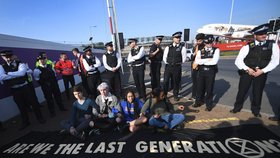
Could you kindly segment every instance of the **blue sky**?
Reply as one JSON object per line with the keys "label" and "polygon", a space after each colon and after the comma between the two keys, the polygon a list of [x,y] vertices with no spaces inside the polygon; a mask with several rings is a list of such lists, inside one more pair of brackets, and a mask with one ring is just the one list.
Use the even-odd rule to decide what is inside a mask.
{"label": "blue sky", "polygon": [[[91,30],[94,42],[101,41],[106,42],[111,40],[106,4],[106,0],[0,0],[0,33],[57,42],[76,43],[84,43],[88,42]],[[191,28],[191,40],[194,37],[198,28],[206,24],[215,23],[229,23],[230,8],[232,0],[115,0],[117,14],[118,30],[124,33],[124,38],[154,36],[160,34],[169,36],[178,31],[182,31],[186,28]],[[280,16],[280,0],[235,0],[232,21],[233,24],[239,24],[258,25],[266,22],[271,18],[275,18]],[[98,26],[93,28],[89,26]]]}

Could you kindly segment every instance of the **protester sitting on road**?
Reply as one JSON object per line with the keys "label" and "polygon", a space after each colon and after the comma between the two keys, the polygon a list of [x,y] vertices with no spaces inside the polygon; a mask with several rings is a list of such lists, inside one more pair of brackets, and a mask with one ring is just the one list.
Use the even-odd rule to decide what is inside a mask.
{"label": "protester sitting on road", "polygon": [[122,118],[121,111],[121,110],[117,97],[113,95],[109,92],[109,87],[107,83],[103,82],[98,86],[97,90],[98,89],[100,93],[99,97],[98,95],[95,101],[98,106],[99,110],[99,112],[98,116],[94,120],[89,123],[90,127],[93,127],[98,128],[102,131],[106,131],[114,129],[118,127],[122,121],[121,116]]}
{"label": "protester sitting on road", "polygon": [[89,127],[89,123],[91,120],[93,116],[97,116],[98,114],[98,107],[95,102],[88,98],[84,97],[83,93],[82,86],[75,86],[73,89],[73,93],[76,99],[77,99],[73,104],[71,116],[69,120],[65,120],[61,122],[62,127],[67,131],[69,131],[71,135],[72,135],[82,140],[86,139],[85,138],[85,130]]}
{"label": "protester sitting on road", "polygon": [[[167,130],[171,130],[175,128],[175,127],[182,128],[182,124],[186,117],[182,114],[174,114],[174,108],[171,103],[167,102],[164,96],[164,90],[160,88],[155,88],[152,92],[152,97],[147,100],[142,109],[141,112],[140,116],[146,114],[145,111],[148,109],[150,109],[151,116],[149,120],[149,125],[156,127],[159,127]],[[180,105],[176,108],[178,108],[178,110],[184,110],[184,106]]]}
{"label": "protester sitting on road", "polygon": [[121,102],[121,106],[124,122],[126,122],[127,127],[129,127],[129,131],[134,132],[141,128],[140,124],[141,125],[147,122],[147,117],[146,117],[143,115],[140,116],[140,112],[143,106],[143,102],[138,98],[135,97],[135,95],[134,91],[130,90],[127,90],[125,97],[125,99]]}

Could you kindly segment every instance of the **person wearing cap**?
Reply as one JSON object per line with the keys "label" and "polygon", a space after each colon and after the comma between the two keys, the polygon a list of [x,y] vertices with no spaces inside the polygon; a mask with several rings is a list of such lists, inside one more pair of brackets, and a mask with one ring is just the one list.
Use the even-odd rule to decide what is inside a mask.
{"label": "person wearing cap", "polygon": [[13,54],[10,50],[5,50],[0,52],[1,56],[5,62],[4,63],[0,65],[0,81],[4,83],[7,86],[11,88],[11,93],[12,91],[13,98],[19,109],[21,115],[22,121],[22,125],[19,129],[19,130],[23,130],[24,129],[30,125],[28,114],[27,107],[31,105],[35,115],[36,115],[37,120],[41,123],[45,123],[46,122],[43,117],[39,106],[40,106],[36,98],[35,98],[27,84],[27,69],[26,64],[23,63],[18,60],[14,60]]}
{"label": "person wearing cap", "polygon": [[99,90],[100,94],[98,96],[95,101],[98,106],[98,116],[92,121],[89,124],[91,127],[100,128],[104,130],[111,130],[113,127],[113,129],[119,125],[122,121],[121,109],[120,105],[116,96],[110,93],[109,89],[109,85],[105,82],[103,82],[96,88]]}
{"label": "person wearing cap", "polygon": [[113,50],[113,43],[111,42],[109,42],[105,44],[106,50],[107,50],[103,56],[103,64],[106,70],[105,73],[105,77],[111,89],[111,92],[119,98],[121,97],[121,83],[120,72],[119,70],[121,66],[122,59],[120,53]]}
{"label": "person wearing cap", "polygon": [[140,100],[141,99],[146,100],[146,89],[144,81],[145,61],[145,54],[144,47],[140,46],[137,45],[137,39],[132,38],[130,39],[129,40],[129,45],[131,49],[131,50],[128,55],[128,63],[131,63],[133,76],[134,82],[139,95]]}
{"label": "person wearing cap", "polygon": [[260,111],[261,107],[262,95],[267,78],[269,72],[276,68],[279,64],[279,48],[277,44],[271,41],[267,40],[267,33],[269,28],[269,24],[263,24],[256,27],[251,31],[254,35],[254,41],[250,42],[246,45],[241,48],[239,53],[235,61],[235,65],[238,67],[239,71],[240,78],[239,82],[238,91],[234,105],[234,108],[229,112],[234,113],[240,112],[242,108],[244,103],[245,97],[251,85],[252,85],[253,98],[251,104],[251,108],[252,114],[256,117],[261,117]]}
{"label": "person wearing cap", "polygon": [[97,87],[101,82],[101,78],[100,73],[98,69],[101,65],[101,63],[99,59],[93,54],[90,46],[89,46],[84,49],[83,62],[84,67],[86,72],[85,72],[87,80],[88,88],[89,86],[90,93],[89,95],[94,99],[96,98],[98,94]]}
{"label": "person wearing cap", "polygon": [[150,48],[149,54],[149,58],[151,61],[150,67],[151,81],[152,89],[158,88],[161,87],[160,82],[160,73],[161,65],[163,54],[163,50],[160,44],[164,36],[160,35],[158,36],[156,36],[156,38],[154,42]]}
{"label": "person wearing cap", "polygon": [[[52,65],[53,69],[55,66],[54,62],[53,62],[49,59],[48,58],[46,52],[39,52],[39,56],[44,56],[46,59],[46,63]],[[40,62],[36,61],[35,66],[36,67],[40,64],[38,63]]]}
{"label": "person wearing cap", "polygon": [[61,94],[57,81],[55,73],[55,71],[52,66],[52,64],[47,64],[47,60],[45,56],[41,55],[37,57],[37,59],[39,64],[34,70],[33,74],[34,78],[40,85],[43,92],[45,98],[47,102],[49,112],[50,112],[51,117],[53,117],[55,116],[55,112],[54,101],[55,100],[61,112],[62,111],[67,111],[67,110],[63,104]]}
{"label": "person wearing cap", "polygon": [[85,88],[87,94],[90,94],[90,90],[87,83],[86,72],[84,68],[83,61],[83,56],[80,52],[78,48],[74,48],[73,47],[72,52],[75,57],[76,58],[74,64],[75,62],[75,66],[74,66],[78,71],[81,77],[83,87]]}
{"label": "person wearing cap", "polygon": [[204,42],[203,42],[205,35],[206,34],[201,33],[197,34],[195,38],[196,40],[196,44],[193,49],[193,53],[191,57],[191,70],[192,84],[193,82],[192,87],[192,97],[188,99],[194,101],[196,98],[197,88],[197,84],[198,68],[198,64],[195,63],[195,60],[197,52],[202,50],[205,46]]}
{"label": "person wearing cap", "polygon": [[[204,98],[205,98],[206,106],[206,111],[211,111],[213,107],[213,90],[215,81],[215,77],[218,70],[217,64],[219,60],[220,54],[220,49],[212,46],[214,39],[213,35],[206,35],[204,39],[204,41],[205,47],[197,52],[195,60],[195,64],[198,64],[198,68],[197,87],[197,91],[195,104],[192,106],[197,107],[201,106],[204,102]],[[206,96],[205,94],[206,91]]]}
{"label": "person wearing cap", "polygon": [[73,72],[74,66],[73,68],[74,63],[70,60],[68,58],[66,53],[61,53],[60,55],[60,59],[55,65],[55,70],[57,74],[61,74],[64,83],[65,91],[67,99],[70,99],[69,84],[70,83],[73,88],[75,85],[75,81]]}
{"label": "person wearing cap", "polygon": [[187,58],[186,48],[180,43],[181,41],[182,32],[177,32],[172,35],[172,39],[173,41],[170,45],[165,48],[163,56],[163,60],[166,65],[165,64],[164,81],[164,93],[167,97],[167,92],[168,94],[170,79],[172,83],[173,81],[173,89],[174,99],[175,101],[179,101],[179,92],[181,79],[182,67],[182,62],[183,64],[186,60]]}

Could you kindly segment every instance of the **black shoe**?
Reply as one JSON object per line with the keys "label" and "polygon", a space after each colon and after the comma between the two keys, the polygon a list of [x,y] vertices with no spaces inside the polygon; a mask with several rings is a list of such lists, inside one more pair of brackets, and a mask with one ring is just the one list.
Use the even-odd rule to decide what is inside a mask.
{"label": "black shoe", "polygon": [[23,130],[29,126],[31,124],[28,122],[23,124],[22,124],[20,128],[18,129],[19,131]]}
{"label": "black shoe", "polygon": [[262,118],[260,117],[262,117],[260,113],[256,114],[253,115],[256,117]]}
{"label": "black shoe", "polygon": [[280,118],[275,116],[270,117],[268,119],[272,121],[280,121]]}
{"label": "black shoe", "polygon": [[199,107],[203,105],[200,103],[194,103],[196,104],[191,105],[196,108],[197,107]]}
{"label": "black shoe", "polygon": [[91,131],[87,134],[90,136],[97,135],[101,135],[101,133],[99,129],[94,129],[90,130]]}
{"label": "black shoe", "polygon": [[46,120],[42,118],[37,120],[39,121],[38,122],[41,124],[45,124],[46,122]]}
{"label": "black shoe", "polygon": [[64,130],[59,131],[60,136],[61,135],[68,134],[69,133],[66,129],[62,129]]}
{"label": "black shoe", "polygon": [[242,110],[233,109],[229,111],[231,112],[229,113],[236,113],[241,111]]}
{"label": "black shoe", "polygon": [[207,107],[206,106],[205,111],[210,111],[208,112],[212,111],[212,107]]}

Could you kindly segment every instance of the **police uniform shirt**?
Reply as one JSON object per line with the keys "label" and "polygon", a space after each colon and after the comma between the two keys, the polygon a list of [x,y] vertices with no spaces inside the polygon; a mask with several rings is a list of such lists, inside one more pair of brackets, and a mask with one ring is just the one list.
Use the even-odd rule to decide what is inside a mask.
{"label": "police uniform shirt", "polygon": [[[103,57],[102,61],[103,59],[103,64],[106,69],[110,71],[112,71],[113,68],[108,65],[107,62],[107,57],[104,53]],[[116,51],[117,64],[115,68],[118,69],[120,68],[122,59],[119,53],[117,52]],[[108,54],[112,54],[114,52],[111,52],[107,51]]]}
{"label": "police uniform shirt", "polygon": [[158,48],[159,50],[154,56],[150,57],[150,60],[155,61],[162,61],[163,51],[160,45],[158,45],[154,43],[153,43],[151,47],[150,48],[150,54],[154,53]]}
{"label": "police uniform shirt", "polygon": [[[273,70],[275,68],[279,65],[279,48],[277,44],[273,43],[272,50],[272,54],[271,59],[269,63],[266,67],[261,70],[265,73],[266,73]],[[249,45],[246,45],[241,48],[237,57],[235,61],[235,65],[239,68],[237,69],[243,70],[241,69],[246,70],[250,68],[244,63],[245,56],[246,57],[248,55],[249,51]],[[256,40],[255,41],[255,45],[259,45],[260,42]]]}
{"label": "police uniform shirt", "polygon": [[[22,63],[19,63],[18,68],[18,70],[13,72],[10,72],[6,73],[2,65],[0,65],[0,81],[7,80],[15,78],[24,76],[25,74],[26,76],[27,70],[26,64]],[[12,62],[7,65],[9,65],[13,63],[15,61],[12,61]]]}
{"label": "police uniform shirt", "polygon": [[[101,63],[99,59],[95,56],[94,55],[96,63],[93,65],[89,66],[89,65],[86,60],[87,59],[83,59],[83,64],[86,71],[95,71],[95,69],[101,66]],[[86,55],[87,58],[90,58],[90,56]]]}
{"label": "police uniform shirt", "polygon": [[[138,53],[136,54],[138,55],[133,56],[131,55],[131,51],[129,52],[127,61],[129,62],[127,63],[131,63],[137,60],[142,58],[145,54],[144,47],[141,47]],[[133,49],[138,49],[138,47],[137,47]]]}
{"label": "police uniform shirt", "polygon": [[[182,63],[184,63],[187,59],[187,49],[183,46],[181,51],[182,59]],[[163,58],[163,60],[165,64],[169,64],[167,61],[167,59],[169,51],[169,46],[167,46],[164,51]],[[177,47],[181,44],[176,44],[174,43],[172,45],[175,47]]]}
{"label": "police uniform shirt", "polygon": [[[198,51],[195,59],[195,63],[199,65],[216,65],[218,62],[220,55],[220,51],[217,47],[213,53],[214,53],[213,58],[208,58],[202,59],[201,56],[201,50]],[[212,49],[214,48],[207,48],[205,47],[206,50],[209,49],[208,51],[214,50]],[[209,60],[210,59],[212,60]]]}

